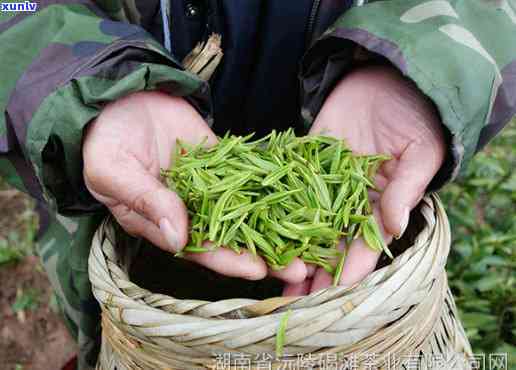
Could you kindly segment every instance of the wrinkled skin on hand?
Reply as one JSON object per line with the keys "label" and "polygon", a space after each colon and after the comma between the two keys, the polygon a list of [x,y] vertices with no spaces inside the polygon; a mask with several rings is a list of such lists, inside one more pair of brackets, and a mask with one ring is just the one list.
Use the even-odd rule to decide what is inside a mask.
{"label": "wrinkled skin on hand", "polygon": [[[311,129],[310,134],[322,134],[343,139],[356,154],[388,154],[393,158],[381,166],[375,180],[380,192],[370,194],[375,217],[387,243],[392,241],[393,236],[401,236],[407,227],[410,212],[422,198],[428,185],[442,165],[445,157],[446,148],[443,131],[439,116],[430,101],[409,81],[403,78],[395,69],[387,67],[369,67],[355,71],[340,81],[326,100]],[[358,239],[348,246],[341,242],[339,248],[349,250],[344,266],[340,285],[351,286],[360,281],[374,270],[379,257],[378,253],[368,248],[362,239]],[[327,287],[332,284],[332,277],[321,268],[317,269],[312,266],[307,266],[307,279],[297,284],[287,284],[284,290],[284,295],[304,295]]]}
{"label": "wrinkled skin on hand", "polygon": [[[105,204],[121,226],[130,234],[143,237],[162,249],[173,253],[182,249],[188,241],[188,217],[186,207],[177,194],[166,188],[159,180],[160,168],[169,168],[171,157],[178,139],[193,144],[201,143],[207,137],[206,146],[215,145],[217,138],[194,108],[183,99],[156,92],[139,92],[120,99],[106,106],[98,117],[87,128],[83,145],[84,177],[87,188],[96,199]],[[240,255],[227,248],[220,248],[216,251],[197,254],[186,254],[187,258],[225,275],[255,280],[265,277],[268,273],[290,283],[298,283],[306,278],[306,267],[299,259],[282,271],[267,271],[267,266],[262,259],[254,257],[246,251]]]}
{"label": "wrinkled skin on hand", "polygon": [[[142,92],[128,96],[106,106],[98,118],[88,126],[83,147],[85,184],[94,197],[106,205],[123,228],[131,234],[144,237],[160,248],[172,252],[180,251],[188,241],[188,218],[185,206],[179,197],[159,181],[159,168],[168,168],[177,138],[195,145],[206,138],[206,145],[215,145],[217,138],[196,111],[183,99],[156,92]],[[362,154],[389,154],[394,158],[382,165],[375,180],[380,192],[371,194],[375,216],[387,243],[403,233],[408,223],[409,211],[414,208],[424,194],[426,188],[443,163],[445,154],[445,142],[439,117],[433,106],[412,83],[406,80],[393,69],[385,67],[372,67],[358,70],[347,76],[337,85],[324,104],[309,134],[323,134],[343,139],[354,152]],[[228,249],[222,248],[213,253],[189,254],[185,257],[223,274],[255,280],[270,274],[286,281],[284,295],[302,295],[328,287],[333,278],[322,269],[317,269],[296,259],[290,266],[280,271],[268,271],[265,262],[245,251],[240,256]],[[360,238],[347,247],[341,242],[340,249],[349,248],[340,284],[351,287],[373,271],[380,254],[370,250]]]}

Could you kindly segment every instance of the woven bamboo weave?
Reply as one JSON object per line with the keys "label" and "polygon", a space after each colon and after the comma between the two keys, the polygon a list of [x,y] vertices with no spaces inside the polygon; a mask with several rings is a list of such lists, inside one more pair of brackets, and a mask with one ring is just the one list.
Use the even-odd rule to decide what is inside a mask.
{"label": "woven bamboo weave", "polygon": [[[420,210],[426,223],[410,247],[398,256],[388,265],[375,271],[359,284],[351,288],[333,287],[302,297],[276,297],[262,301],[251,299],[231,299],[213,302],[181,299],[151,292],[136,285],[129,279],[128,272],[132,253],[130,249],[116,244],[116,230],[110,222],[105,222],[95,234],[89,260],[89,274],[95,296],[102,308],[102,345],[97,370],[152,369],[303,369],[316,368],[339,369],[471,369],[472,352],[457,314],[455,304],[447,283],[445,266],[451,242],[449,225],[444,209],[435,195],[424,198]],[[276,337],[280,320],[290,308],[290,313],[286,327],[283,357],[275,358]],[[227,358],[245,359],[245,364],[228,364]],[[376,367],[368,367],[372,358]]]}

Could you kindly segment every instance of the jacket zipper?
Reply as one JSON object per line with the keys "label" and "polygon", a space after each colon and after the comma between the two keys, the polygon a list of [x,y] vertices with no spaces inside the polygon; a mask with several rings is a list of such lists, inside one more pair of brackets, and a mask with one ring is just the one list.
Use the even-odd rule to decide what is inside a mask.
{"label": "jacket zipper", "polygon": [[321,0],[314,0],[313,3],[311,11],[309,17],[306,34],[306,45],[307,49],[309,47],[311,43],[314,30],[315,23],[317,19],[319,6],[320,6]]}

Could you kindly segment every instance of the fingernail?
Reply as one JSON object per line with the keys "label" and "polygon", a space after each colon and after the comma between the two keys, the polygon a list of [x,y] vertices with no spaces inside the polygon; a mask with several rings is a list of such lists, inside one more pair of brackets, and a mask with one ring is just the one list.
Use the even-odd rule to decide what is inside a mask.
{"label": "fingernail", "polygon": [[395,236],[396,239],[400,239],[406,230],[407,227],[409,222],[410,211],[409,208],[405,208],[403,213],[403,217],[400,226],[400,231],[399,235]]}
{"label": "fingernail", "polygon": [[159,227],[162,234],[168,244],[172,250],[172,251],[177,252],[179,251],[179,242],[177,233],[173,228],[170,222],[166,218],[162,218],[159,222]]}

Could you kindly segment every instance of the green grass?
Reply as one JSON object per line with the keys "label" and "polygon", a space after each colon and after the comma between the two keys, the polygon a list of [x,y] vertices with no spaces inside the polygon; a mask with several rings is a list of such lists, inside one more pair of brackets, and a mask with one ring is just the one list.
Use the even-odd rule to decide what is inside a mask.
{"label": "green grass", "polygon": [[440,194],[447,209],[453,233],[453,244],[447,267],[450,285],[456,299],[467,334],[476,353],[508,353],[513,362],[509,368],[516,368],[516,272],[516,171],[516,120],[482,152],[477,155],[468,167],[465,175],[456,182],[447,186]]}

